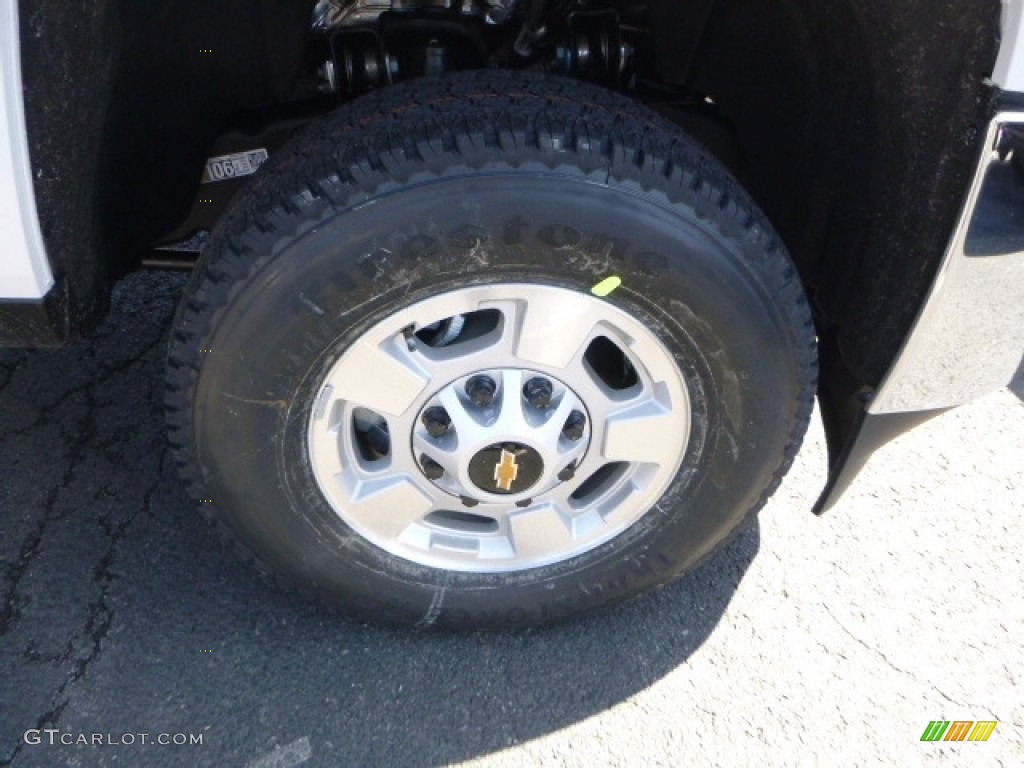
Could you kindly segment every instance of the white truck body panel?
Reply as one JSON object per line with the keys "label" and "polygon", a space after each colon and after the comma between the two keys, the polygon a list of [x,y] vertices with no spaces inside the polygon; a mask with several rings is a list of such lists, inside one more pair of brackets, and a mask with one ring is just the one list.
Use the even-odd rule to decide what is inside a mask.
{"label": "white truck body panel", "polygon": [[993,83],[1005,91],[1024,92],[1024,0],[1002,0],[1002,38],[999,54],[992,77]]}
{"label": "white truck body panel", "polygon": [[45,251],[36,208],[26,131],[22,87],[17,0],[0,0],[0,298],[37,300],[46,295],[54,281]]}

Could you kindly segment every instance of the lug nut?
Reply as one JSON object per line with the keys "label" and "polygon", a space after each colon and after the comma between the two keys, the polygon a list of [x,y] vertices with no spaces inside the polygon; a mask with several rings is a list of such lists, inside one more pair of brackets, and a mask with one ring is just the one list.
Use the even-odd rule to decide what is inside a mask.
{"label": "lug nut", "polygon": [[451,424],[451,418],[443,407],[435,406],[427,409],[422,415],[421,419],[430,437],[439,438],[446,434]]}
{"label": "lug nut", "polygon": [[420,458],[420,464],[423,472],[426,477],[431,480],[438,480],[445,475],[444,468],[437,462],[428,456],[422,455]]}
{"label": "lug nut", "polygon": [[539,409],[544,409],[550,404],[553,392],[553,388],[551,382],[547,379],[540,377],[536,377],[528,380],[523,387],[523,394],[532,407]]}
{"label": "lug nut", "polygon": [[479,501],[470,497],[464,495],[459,497],[463,505],[470,508],[477,506],[479,503]]}
{"label": "lug nut", "polygon": [[533,500],[529,498],[518,501],[514,505],[519,508],[526,508],[532,505]]}
{"label": "lug nut", "polygon": [[557,476],[558,480],[562,482],[567,482],[575,477],[575,464],[562,470]]}
{"label": "lug nut", "polygon": [[493,400],[496,389],[496,384],[492,378],[486,375],[477,375],[472,377],[466,382],[465,389],[466,393],[474,404],[478,406],[483,407],[490,405]]}
{"label": "lug nut", "polygon": [[563,435],[570,440],[577,441],[582,438],[585,429],[586,421],[585,415],[579,411],[573,411],[569,416],[563,428]]}

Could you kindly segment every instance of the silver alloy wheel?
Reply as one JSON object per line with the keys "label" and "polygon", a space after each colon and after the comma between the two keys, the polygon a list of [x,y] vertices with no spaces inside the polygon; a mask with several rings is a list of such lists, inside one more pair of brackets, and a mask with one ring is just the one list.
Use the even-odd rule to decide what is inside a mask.
{"label": "silver alloy wheel", "polygon": [[358,534],[390,553],[422,565],[457,571],[508,572],[559,562],[599,546],[638,521],[656,503],[678,471],[689,437],[689,399],[682,375],[668,350],[645,325],[606,301],[574,290],[530,284],[503,283],[468,287],[431,297],[397,312],[369,329],[334,362],[317,392],[308,428],[308,450],[318,486],[336,513]]}

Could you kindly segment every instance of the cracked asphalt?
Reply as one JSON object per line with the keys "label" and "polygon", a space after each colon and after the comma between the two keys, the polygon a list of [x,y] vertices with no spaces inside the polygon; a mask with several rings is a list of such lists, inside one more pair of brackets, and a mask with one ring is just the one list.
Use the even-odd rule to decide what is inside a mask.
{"label": "cracked asphalt", "polygon": [[[168,461],[162,416],[162,368],[167,329],[184,281],[181,275],[139,272],[117,286],[112,316],[88,342],[66,350],[0,351],[0,764],[19,766],[471,766],[886,765],[1024,765],[1024,580],[1024,366],[1010,388],[940,417],[882,449],[838,506],[821,520],[808,512],[825,474],[823,438],[816,420],[796,465],[768,508],[719,556],[682,582],[608,613],[554,629],[498,635],[427,636],[366,626],[337,616],[261,578],[203,523]],[[998,720],[986,743],[921,743],[924,728],[933,720]],[[142,733],[201,735],[202,745],[141,744]],[[97,735],[120,744],[62,744]],[[25,741],[29,729],[40,729],[40,743]]]}

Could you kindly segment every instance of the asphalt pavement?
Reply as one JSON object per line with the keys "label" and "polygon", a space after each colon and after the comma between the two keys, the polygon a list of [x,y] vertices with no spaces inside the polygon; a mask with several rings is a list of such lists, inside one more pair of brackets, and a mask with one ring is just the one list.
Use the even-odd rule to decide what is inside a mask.
{"label": "asphalt pavement", "polygon": [[[0,351],[0,764],[18,766],[195,766],[279,768],[294,766],[701,766],[1023,765],[1024,756],[1024,368],[1010,388],[935,419],[881,450],[837,507],[821,519],[808,511],[826,475],[823,439],[817,419],[791,473],[766,510],[723,552],[688,578],[615,610],[557,628],[504,634],[424,635],[363,625],[321,608],[257,575],[202,521],[169,462],[162,416],[163,360],[169,324],[184,281],[181,275],[143,272],[117,286],[112,315],[87,342],[64,350]],[[932,720],[997,721],[987,742],[921,742]]]}

